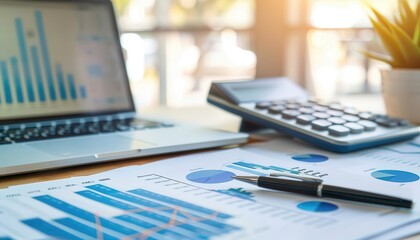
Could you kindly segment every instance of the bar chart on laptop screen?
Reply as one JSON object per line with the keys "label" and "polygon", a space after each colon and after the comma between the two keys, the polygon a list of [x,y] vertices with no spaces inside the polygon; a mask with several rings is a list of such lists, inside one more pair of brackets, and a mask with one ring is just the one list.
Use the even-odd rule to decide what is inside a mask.
{"label": "bar chart on laptop screen", "polygon": [[21,5],[15,5],[11,4],[1,5],[0,12],[0,105],[1,112],[0,118],[29,117],[38,115],[83,113],[89,111],[104,111],[125,109],[129,106],[128,91],[118,50],[112,26],[112,19],[107,9],[58,4],[50,6],[43,5],[30,7]]}

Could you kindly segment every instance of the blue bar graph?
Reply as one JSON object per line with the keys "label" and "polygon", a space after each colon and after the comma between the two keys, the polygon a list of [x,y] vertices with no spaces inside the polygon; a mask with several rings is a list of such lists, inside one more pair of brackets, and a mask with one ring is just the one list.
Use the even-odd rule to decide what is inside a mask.
{"label": "blue bar graph", "polygon": [[44,88],[44,85],[42,77],[41,69],[39,61],[39,56],[37,48],[35,46],[31,46],[31,53],[33,66],[36,80],[39,97],[39,98],[41,102],[45,102],[46,100]]}
{"label": "blue bar graph", "polygon": [[16,57],[12,57],[11,60],[12,70],[15,84],[15,88],[17,99],[19,103],[23,103],[24,102],[23,93],[22,89],[21,80],[18,67],[18,61]]}
{"label": "blue bar graph", "polygon": [[[0,96],[4,96],[5,103],[10,104],[18,103],[22,105],[26,101],[31,103],[51,101],[53,102],[58,101],[79,100],[78,97],[82,100],[88,98],[88,94],[86,86],[82,84],[78,84],[73,73],[68,73],[61,64],[56,62],[50,55],[50,51],[48,45],[43,13],[38,10],[34,12],[35,29],[31,29],[32,35],[38,36],[34,40],[38,40],[38,44],[34,44],[32,39],[27,39],[26,35],[29,30],[24,28],[26,25],[21,17],[14,18],[14,24],[16,32],[16,46],[19,49],[17,54],[10,56],[10,69],[8,59],[0,59],[1,65],[0,64],[1,75],[3,79],[3,90],[0,94]],[[86,67],[86,71],[89,72],[89,67]],[[0,104],[2,103],[0,97]]]}
{"label": "blue bar graph", "polygon": [[12,95],[11,90],[9,78],[9,73],[7,69],[7,63],[3,61],[0,61],[0,68],[3,80],[3,85],[5,97],[6,103],[10,104],[13,103]]}
{"label": "blue bar graph", "polygon": [[78,237],[45,221],[39,218],[35,218],[31,219],[24,220],[21,222],[47,235],[57,239],[68,239],[79,240],[83,240],[83,238]]}
{"label": "blue bar graph", "polygon": [[186,202],[166,196],[151,192],[146,190],[141,189],[137,189],[135,190],[130,190],[129,192],[137,195],[157,200],[163,202],[167,203],[180,207],[185,208],[208,215],[214,215],[218,218],[227,219],[233,217],[230,215],[222,213],[206,208],[205,208]]}
{"label": "blue bar graph", "polygon": [[20,18],[16,18],[15,21],[16,28],[21,59],[23,64],[24,76],[25,76],[26,86],[28,97],[30,102],[34,102],[35,98],[33,88],[31,75],[30,70],[29,61],[26,44],[24,29],[22,19]]}
{"label": "blue bar graph", "polygon": [[111,236],[105,233],[101,232],[100,233],[98,229],[91,227],[90,227],[75,220],[71,218],[60,218],[62,219],[57,219],[54,221],[73,230],[77,231],[94,238],[98,238],[106,240],[118,240],[118,238],[116,237]]}
{"label": "blue bar graph", "polygon": [[4,237],[2,236],[1,235],[0,240],[13,240],[13,238],[5,236]]}
{"label": "blue bar graph", "polygon": [[80,85],[80,94],[83,99],[86,99],[87,97],[87,92],[86,87],[82,85],[81,87]]}
{"label": "blue bar graph", "polygon": [[53,197],[49,195],[38,196],[33,198],[61,211],[73,216],[90,222],[97,225],[97,219],[98,219],[102,227],[120,233],[124,235],[132,235],[138,232],[134,230],[114,222],[109,220],[102,217],[95,217],[95,214],[89,212],[68,203]]}
{"label": "blue bar graph", "polygon": [[76,87],[74,79],[74,76],[72,74],[68,74],[67,77],[69,87],[70,91],[71,98],[74,100],[78,99],[77,98],[77,94]]}
{"label": "blue bar graph", "polygon": [[56,71],[57,77],[59,88],[60,96],[62,100],[66,100],[67,99],[67,95],[64,81],[64,77],[61,65],[60,64],[56,64]]}
{"label": "blue bar graph", "polygon": [[39,38],[41,49],[42,56],[44,64],[44,68],[47,78],[49,92],[50,96],[50,100],[55,101],[57,97],[56,96],[55,88],[54,83],[49,54],[49,50],[48,50],[46,37],[43,20],[43,16],[41,12],[42,11],[35,11],[35,15],[37,28],[39,36]]}
{"label": "blue bar graph", "polygon": [[254,170],[248,169],[247,168],[235,165],[227,165],[226,167],[237,170],[244,172],[245,172],[258,176],[268,176],[268,174],[260,172]]}

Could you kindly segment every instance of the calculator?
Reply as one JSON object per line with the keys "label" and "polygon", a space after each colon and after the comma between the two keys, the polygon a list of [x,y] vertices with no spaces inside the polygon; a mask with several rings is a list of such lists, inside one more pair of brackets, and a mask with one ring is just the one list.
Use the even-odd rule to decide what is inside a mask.
{"label": "calculator", "polygon": [[420,134],[420,128],[403,119],[394,118],[383,114],[377,114],[366,111],[359,111],[353,107],[343,105],[338,102],[321,102],[312,98],[300,87],[292,81],[286,78],[268,78],[249,81],[213,82],[208,97],[208,102],[227,111],[240,116],[243,120],[241,130],[250,130],[249,126],[258,126],[273,129],[300,139],[318,147],[331,151],[344,153],[405,140],[415,137]]}

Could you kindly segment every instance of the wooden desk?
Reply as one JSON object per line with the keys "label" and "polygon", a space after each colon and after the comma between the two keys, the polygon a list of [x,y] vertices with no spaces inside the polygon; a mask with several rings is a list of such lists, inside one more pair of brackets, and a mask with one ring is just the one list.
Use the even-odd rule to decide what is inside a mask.
{"label": "wooden desk", "polygon": [[[168,119],[174,122],[182,122],[190,124],[194,124],[207,127],[231,131],[237,131],[240,123],[240,118],[210,106],[204,106],[202,107],[184,108],[180,109],[172,108],[160,108],[141,111],[142,116],[160,119]],[[39,182],[51,180],[62,179],[77,176],[84,176],[102,172],[126,166],[144,164],[164,159],[185,154],[186,153],[178,153],[161,156],[149,157],[136,159],[82,166],[46,171],[42,172],[25,174],[14,176],[0,178],[0,188],[5,188],[14,185]],[[420,234],[406,239],[407,240],[420,240]],[[366,99],[370,104],[374,104],[375,99],[368,98]],[[214,116],[210,121],[208,116]],[[374,105],[381,108],[381,105]],[[361,104],[366,101],[360,101]],[[202,114],[204,112],[207,114]]]}

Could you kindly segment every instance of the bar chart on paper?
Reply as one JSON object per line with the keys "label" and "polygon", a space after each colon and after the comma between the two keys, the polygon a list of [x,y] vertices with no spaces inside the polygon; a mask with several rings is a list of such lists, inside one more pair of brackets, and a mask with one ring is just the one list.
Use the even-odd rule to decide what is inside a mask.
{"label": "bar chart on paper", "polygon": [[5,104],[10,105],[28,103],[37,103],[61,101],[73,101],[88,98],[86,86],[82,83],[77,83],[75,75],[64,67],[58,62],[51,58],[48,43],[48,38],[45,31],[43,15],[42,11],[35,11],[33,15],[33,20],[36,25],[34,29],[30,28],[25,28],[26,22],[20,17],[14,18],[14,25],[17,43],[19,51],[15,55],[11,55],[8,59],[0,59],[0,67],[2,82],[1,100],[0,104]]}

